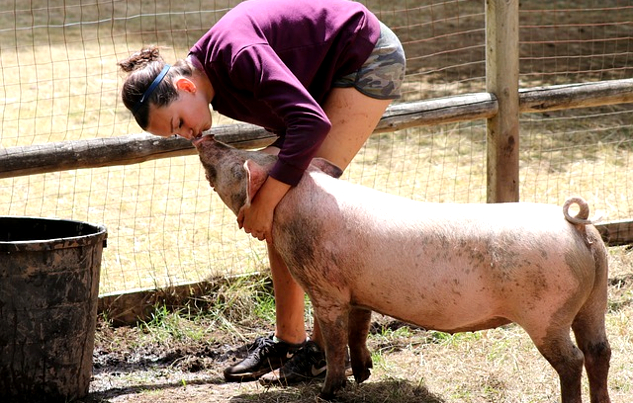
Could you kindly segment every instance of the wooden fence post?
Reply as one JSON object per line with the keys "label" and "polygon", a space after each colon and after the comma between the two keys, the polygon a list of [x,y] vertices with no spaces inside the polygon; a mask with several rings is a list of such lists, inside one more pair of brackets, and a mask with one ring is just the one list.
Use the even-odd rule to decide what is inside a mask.
{"label": "wooden fence post", "polygon": [[518,14],[519,0],[486,0],[486,81],[487,91],[494,94],[498,101],[498,112],[494,117],[487,119],[487,199],[488,203],[497,202],[514,202],[519,201],[519,95],[518,91],[519,61],[518,41],[519,21]]}

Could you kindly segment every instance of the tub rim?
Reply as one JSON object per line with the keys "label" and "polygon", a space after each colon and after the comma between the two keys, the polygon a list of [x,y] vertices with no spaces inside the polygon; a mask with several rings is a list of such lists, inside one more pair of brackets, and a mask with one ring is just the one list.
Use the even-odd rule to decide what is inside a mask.
{"label": "tub rim", "polygon": [[71,248],[97,244],[101,242],[106,248],[107,230],[103,224],[95,224],[83,221],[77,220],[54,218],[26,216],[12,216],[0,215],[0,226],[4,220],[22,220],[30,222],[62,222],[77,225],[78,228],[88,228],[90,233],[76,236],[35,239],[12,241],[0,241],[0,253],[8,254],[12,253],[32,251],[42,251]]}

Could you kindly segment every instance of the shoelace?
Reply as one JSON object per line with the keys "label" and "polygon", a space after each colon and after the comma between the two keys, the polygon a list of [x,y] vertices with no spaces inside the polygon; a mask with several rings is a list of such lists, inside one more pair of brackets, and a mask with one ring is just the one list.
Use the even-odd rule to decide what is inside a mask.
{"label": "shoelace", "polygon": [[273,338],[269,336],[261,336],[256,338],[253,344],[249,347],[249,351],[256,352],[259,357],[268,352],[275,344]]}

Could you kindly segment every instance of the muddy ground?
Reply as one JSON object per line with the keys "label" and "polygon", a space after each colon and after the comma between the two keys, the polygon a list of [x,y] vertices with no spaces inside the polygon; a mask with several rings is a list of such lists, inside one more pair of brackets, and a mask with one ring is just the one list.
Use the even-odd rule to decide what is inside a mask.
{"label": "muddy ground", "polygon": [[[316,402],[321,382],[284,388],[278,387],[265,388],[257,382],[225,383],[221,371],[243,356],[245,342],[272,331],[271,318],[245,317],[230,323],[231,315],[185,314],[181,308],[177,313],[163,311],[161,318],[137,326],[115,327],[100,317],[96,334],[94,354],[94,372],[90,395],[80,401],[84,403],[108,402],[171,402],[194,403],[204,402],[257,403]],[[368,344],[373,354],[374,368],[369,380],[357,386],[351,377],[346,389],[337,395],[337,402],[389,403],[402,402],[436,403],[441,402],[560,402],[558,376],[538,352],[523,330],[515,325],[479,332],[450,335],[407,326],[388,317],[375,315]],[[621,249],[612,255],[607,320],[607,330],[613,351],[609,381],[612,403],[633,403],[633,366],[630,362],[630,355],[633,350],[633,252],[629,249]],[[587,379],[583,377],[584,400],[589,402]]]}
{"label": "muddy ground", "polygon": [[[94,378],[91,384],[91,395],[82,401],[86,403],[103,402],[266,402],[315,401],[321,385],[320,381],[289,388],[276,387],[268,388],[261,386],[258,382],[232,383],[225,382],[222,373],[224,368],[236,362],[246,354],[246,346],[232,334],[207,328],[207,337],[195,343],[190,339],[180,341],[173,339],[143,343],[138,341],[147,337],[146,331],[139,327],[125,327],[113,328],[100,321],[94,354]],[[424,330],[407,327],[407,333],[396,340],[386,341],[372,339],[369,345],[378,350],[386,347],[392,351],[406,349],[415,338],[414,344],[426,339]],[[376,320],[373,325],[373,334],[389,329],[393,331],[407,325],[389,318],[376,315]],[[272,327],[260,329],[259,334],[272,331]],[[374,388],[381,388],[385,385],[379,383]],[[371,387],[366,393],[373,393]],[[427,399],[423,402],[433,402]],[[351,385],[349,393],[353,390]]]}

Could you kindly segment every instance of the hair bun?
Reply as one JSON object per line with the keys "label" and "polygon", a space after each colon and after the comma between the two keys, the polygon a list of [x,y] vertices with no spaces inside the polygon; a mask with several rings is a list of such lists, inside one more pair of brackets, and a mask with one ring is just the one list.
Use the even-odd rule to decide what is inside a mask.
{"label": "hair bun", "polygon": [[156,61],[163,61],[162,57],[157,46],[149,46],[144,48],[138,52],[133,53],[132,55],[125,59],[118,62],[117,65],[125,72],[129,73],[144,68],[149,64]]}

